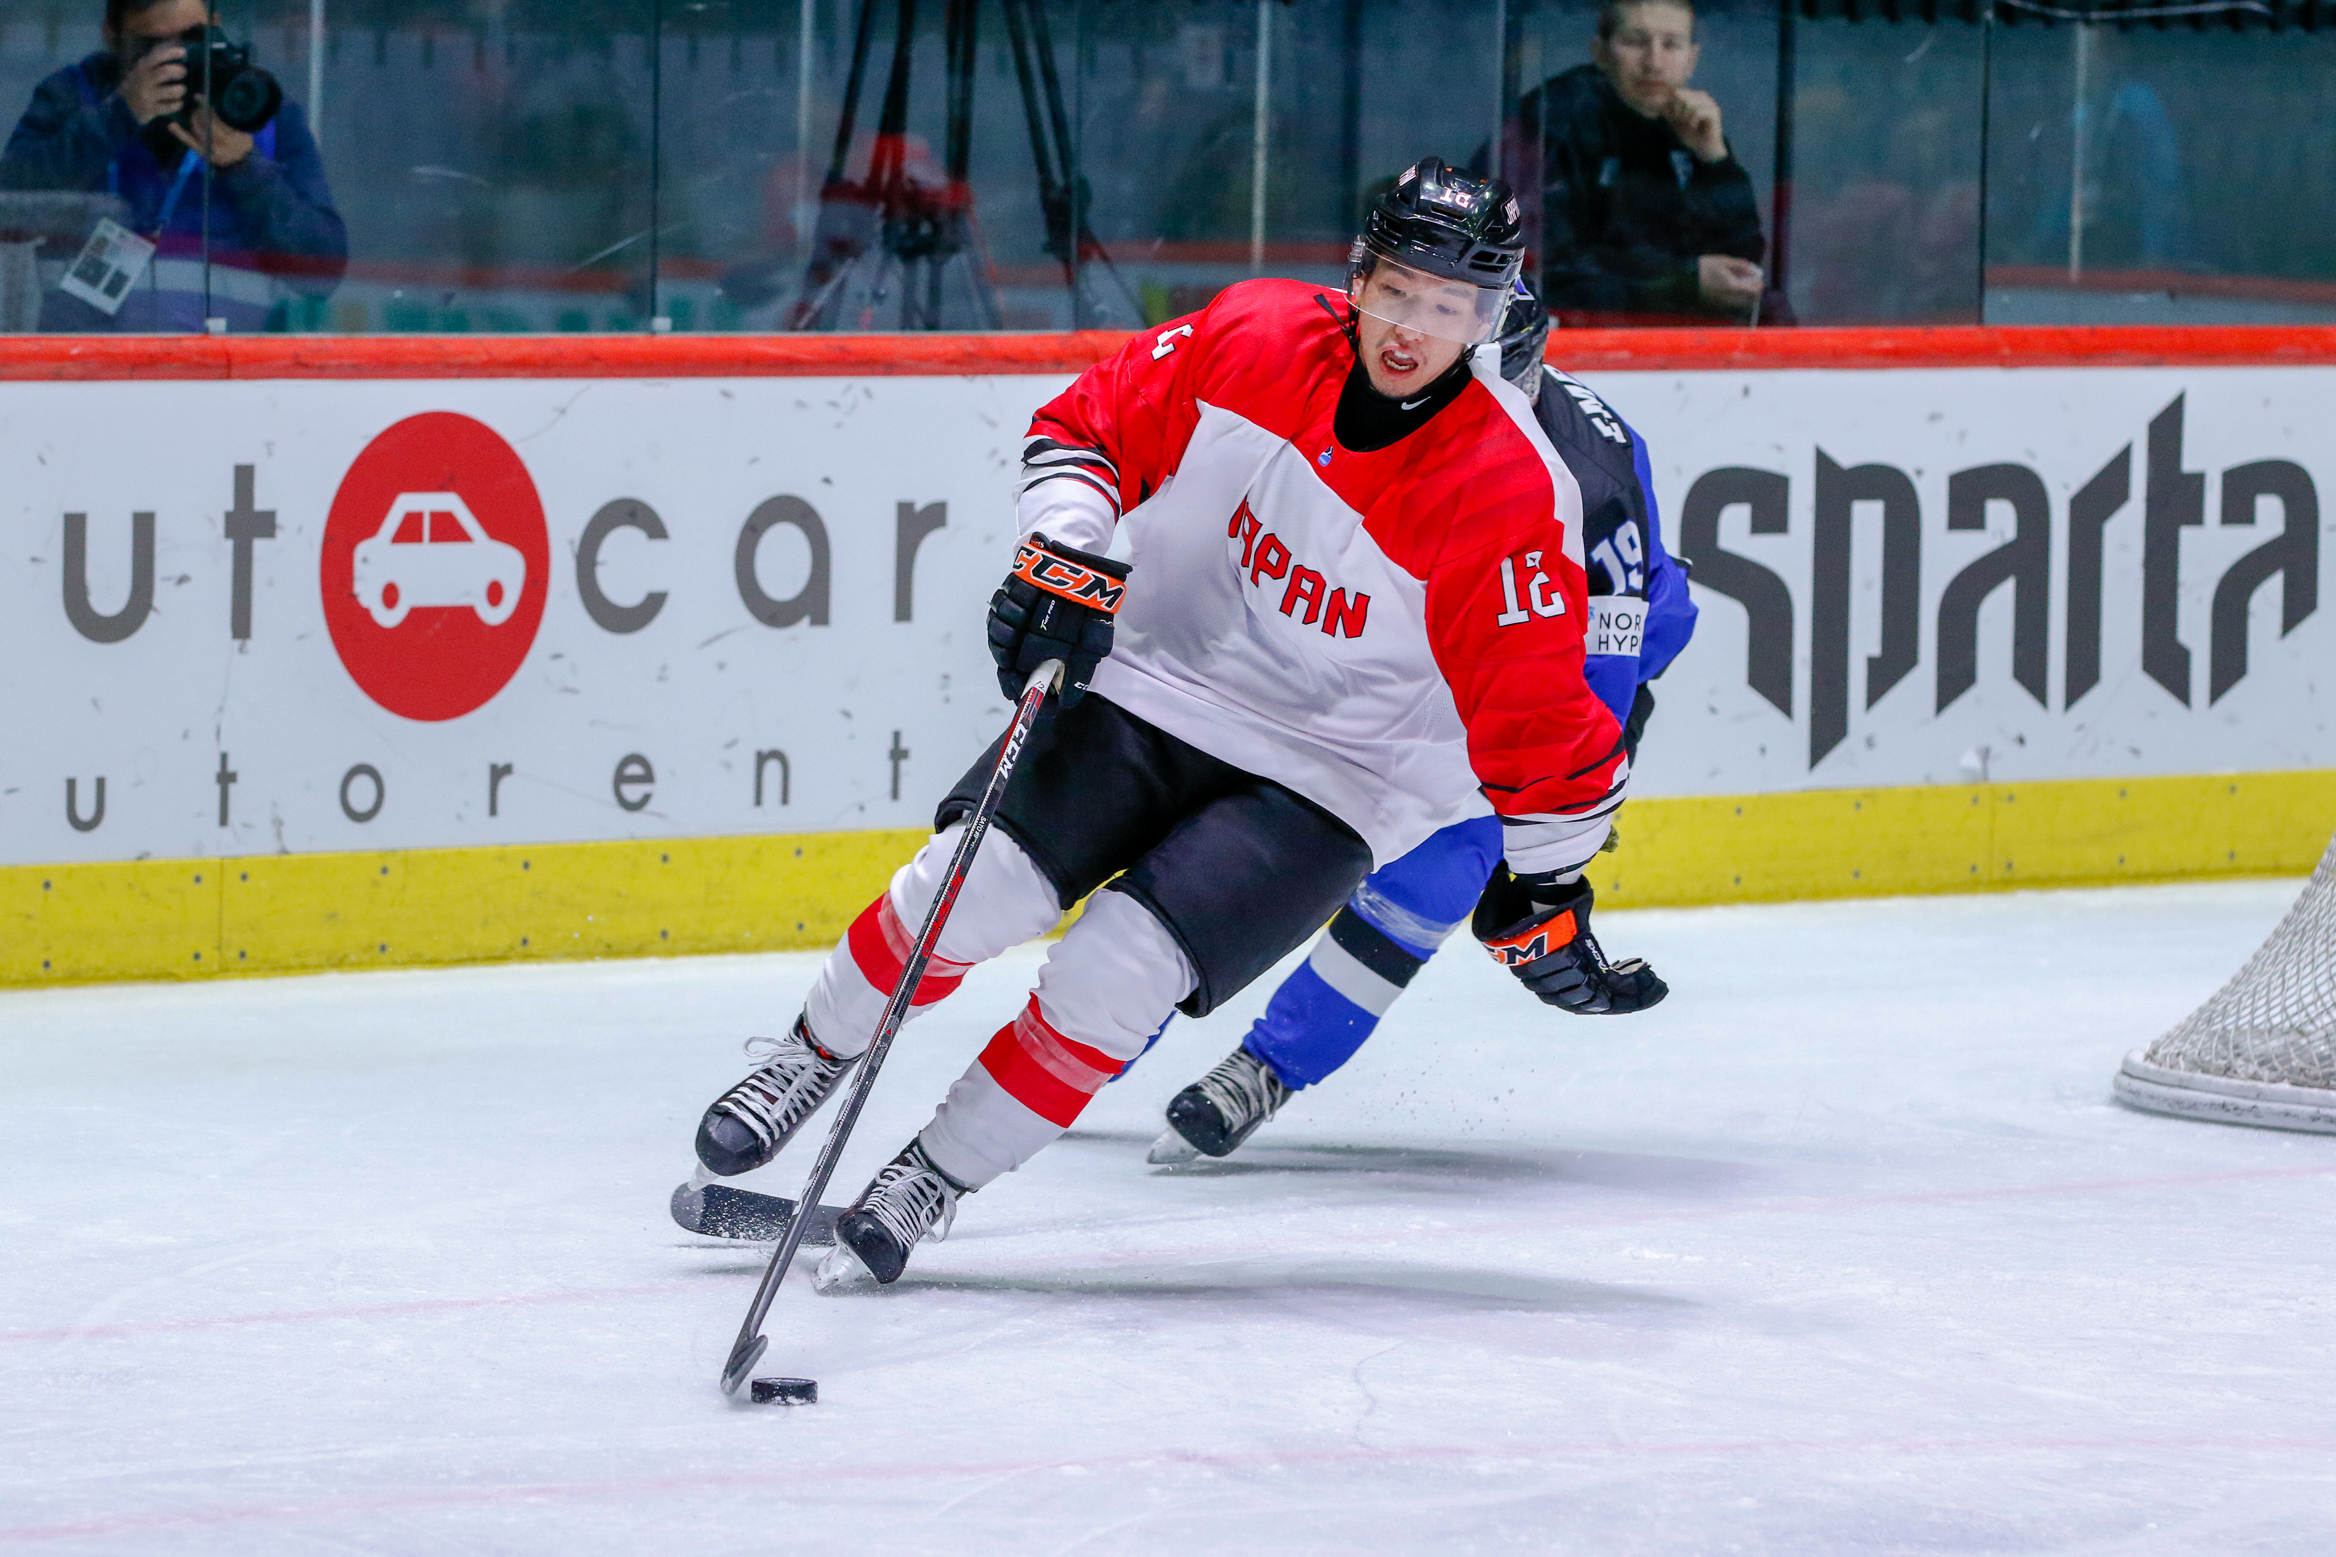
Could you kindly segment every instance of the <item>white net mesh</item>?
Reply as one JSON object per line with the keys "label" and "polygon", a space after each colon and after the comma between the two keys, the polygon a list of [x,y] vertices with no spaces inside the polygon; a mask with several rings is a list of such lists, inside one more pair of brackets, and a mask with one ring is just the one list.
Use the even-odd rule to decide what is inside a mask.
{"label": "white net mesh", "polygon": [[2273,933],[2227,985],[2178,1026],[2157,1040],[2143,1056],[2149,1063],[2170,1069],[2244,1081],[2336,1090],[2336,843],[2331,844],[2296,903]]}

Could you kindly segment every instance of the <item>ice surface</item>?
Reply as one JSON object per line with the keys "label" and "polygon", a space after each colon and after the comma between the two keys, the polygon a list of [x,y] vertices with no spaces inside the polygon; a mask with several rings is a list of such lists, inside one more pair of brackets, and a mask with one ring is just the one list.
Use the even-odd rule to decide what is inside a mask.
{"label": "ice surface", "polygon": [[[816,1408],[732,1406],[715,1385],[762,1253],[685,1236],[665,1216],[700,1107],[741,1072],[740,1039],[783,1030],[815,969],[809,955],[555,966],[10,993],[0,1013],[0,1549],[122,1553],[1288,1553],[1512,1549],[1566,1553],[2326,1553],[2335,1549],[2336,1141],[2125,1113],[2108,1096],[2115,1064],[2213,992],[2280,916],[2295,883],[2228,885],[1601,915],[1608,946],[1651,956],[1676,991],[1659,1011],[1612,1021],[1548,1013],[1464,945],[1432,964],[1350,1070],[1297,1100],[1228,1165],[1147,1169],[1163,1102],[1233,1045],[1271,981],[1206,1023],[1180,1023],[1059,1147],[974,1198],[895,1289],[823,1299],[800,1268],[775,1303],[763,1371],[816,1377]],[[1034,951],[978,972],[898,1046],[839,1182],[848,1193],[901,1145],[1032,977]],[[748,1182],[791,1196],[809,1159],[802,1147]]]}

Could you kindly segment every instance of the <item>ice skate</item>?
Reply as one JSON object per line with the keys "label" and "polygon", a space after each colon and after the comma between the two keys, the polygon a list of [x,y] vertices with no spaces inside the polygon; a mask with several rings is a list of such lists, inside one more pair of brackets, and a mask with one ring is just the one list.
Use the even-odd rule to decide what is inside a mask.
{"label": "ice skate", "polygon": [[933,1166],[920,1141],[913,1141],[877,1174],[866,1190],[838,1220],[835,1247],[814,1273],[814,1285],[823,1291],[873,1283],[889,1284],[903,1274],[911,1248],[921,1240],[940,1241],[948,1235],[960,1195],[972,1192]]}
{"label": "ice skate", "polygon": [[1176,1095],[1165,1110],[1171,1130],[1156,1142],[1147,1160],[1156,1164],[1192,1159],[1168,1156],[1170,1137],[1180,1138],[1194,1153],[1220,1158],[1229,1155],[1293,1095],[1293,1090],[1244,1045],[1237,1048],[1202,1078]]}
{"label": "ice skate", "polygon": [[712,1173],[730,1177],[765,1165],[779,1153],[802,1123],[818,1110],[852,1066],[853,1058],[831,1054],[813,1038],[800,1015],[786,1038],[750,1038],[744,1047],[749,1058],[760,1062],[750,1074],[719,1097],[704,1113],[694,1145],[699,1161]]}

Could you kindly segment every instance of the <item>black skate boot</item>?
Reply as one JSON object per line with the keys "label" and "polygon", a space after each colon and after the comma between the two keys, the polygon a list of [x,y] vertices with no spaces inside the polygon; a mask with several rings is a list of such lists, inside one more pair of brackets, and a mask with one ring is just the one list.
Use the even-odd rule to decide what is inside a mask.
{"label": "black skate boot", "polygon": [[832,1055],[813,1038],[800,1015],[786,1038],[749,1038],[745,1047],[749,1058],[760,1062],[749,1075],[718,1098],[704,1113],[695,1141],[696,1156],[709,1172],[726,1177],[744,1173],[772,1160],[806,1119],[818,1110],[851,1067],[854,1059]]}
{"label": "black skate boot", "polygon": [[888,1285],[903,1273],[912,1247],[921,1240],[942,1241],[950,1230],[959,1198],[973,1191],[948,1177],[929,1160],[919,1139],[912,1142],[878,1173],[862,1195],[837,1219],[835,1248],[823,1259],[813,1278],[820,1291],[872,1281]]}
{"label": "black skate boot", "polygon": [[1229,1155],[1293,1095],[1293,1090],[1245,1046],[1238,1047],[1197,1082],[1177,1094],[1165,1110],[1170,1129],[1158,1139],[1147,1158],[1152,1164],[1166,1165],[1191,1161],[1197,1153],[1217,1158]]}

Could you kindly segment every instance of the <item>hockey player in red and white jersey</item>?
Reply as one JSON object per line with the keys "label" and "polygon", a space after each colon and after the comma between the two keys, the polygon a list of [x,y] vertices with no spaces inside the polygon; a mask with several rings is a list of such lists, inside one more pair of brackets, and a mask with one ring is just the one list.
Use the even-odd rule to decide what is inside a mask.
{"label": "hockey player in red and white jersey", "polygon": [[[913,1002],[912,1014],[951,994],[968,967],[1042,933],[1092,892],[1085,914],[1050,951],[1033,994],[949,1091],[933,1118],[844,1213],[819,1282],[898,1278],[916,1241],[946,1233],[961,1198],[1016,1168],[1058,1137],[1175,1009],[1203,1016],[1310,937],[1371,871],[1460,817],[1455,801],[1480,793],[1501,820],[1505,858],[1478,919],[1486,945],[1543,999],[1630,1011],[1660,999],[1665,986],[1642,963],[1607,964],[1589,931],[1590,891],[1578,874],[1606,838],[1629,766],[1618,722],[1583,680],[1586,597],[1580,491],[1489,350],[1521,263],[1521,220],[1510,191],[1428,159],[1406,172],[1371,212],[1343,294],[1295,281],[1249,281],[1097,365],[1037,414],[1025,451],[1017,560],[992,605],[989,640],[1009,697],[1045,659],[1067,662],[1062,692],[1034,730]],[[848,929],[787,1038],[750,1043],[758,1067],[708,1108],[695,1144],[710,1174],[735,1175],[770,1161],[865,1051],[991,764],[985,756],[940,806],[935,836]]]}

